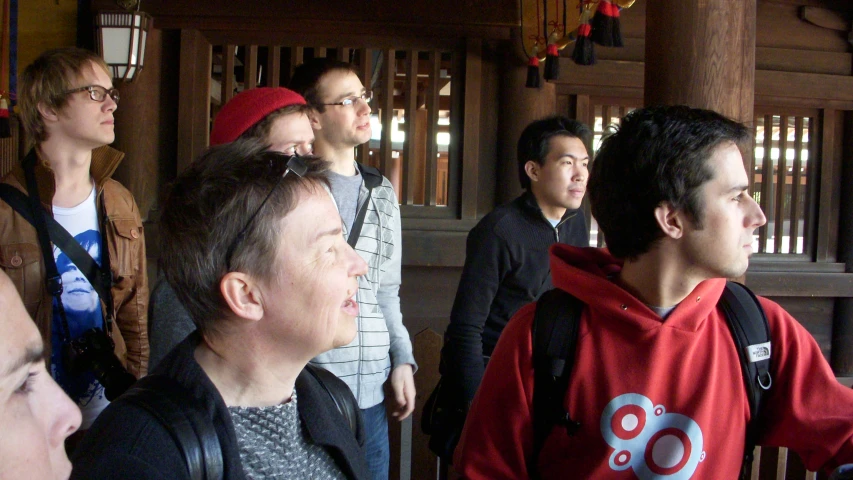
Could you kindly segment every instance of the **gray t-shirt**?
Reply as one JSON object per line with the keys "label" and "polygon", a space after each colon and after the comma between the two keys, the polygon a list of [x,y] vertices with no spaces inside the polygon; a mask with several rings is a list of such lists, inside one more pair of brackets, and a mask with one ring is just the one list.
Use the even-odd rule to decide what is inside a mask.
{"label": "gray t-shirt", "polygon": [[360,189],[363,179],[356,167],[356,174],[352,176],[346,176],[330,171],[328,173],[332,194],[334,198],[347,232],[350,232],[355,219]]}
{"label": "gray t-shirt", "polygon": [[249,479],[289,478],[328,480],[345,479],[346,477],[326,450],[322,447],[312,443],[304,426],[300,420],[297,408],[297,400],[295,390],[289,403],[266,407],[228,407],[234,425],[243,470]]}

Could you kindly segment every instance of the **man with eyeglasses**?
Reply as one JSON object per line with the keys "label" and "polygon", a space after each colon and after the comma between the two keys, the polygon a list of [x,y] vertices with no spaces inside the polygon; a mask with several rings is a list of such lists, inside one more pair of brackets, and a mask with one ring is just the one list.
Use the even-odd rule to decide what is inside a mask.
{"label": "man with eyeglasses", "polygon": [[[59,247],[54,233],[41,241],[35,227],[7,202],[0,202],[0,266],[11,278],[42,335],[51,374],[82,410],[81,431],[86,430],[109,402],[91,368],[71,369],[72,357],[65,355],[72,343],[79,345],[84,333],[100,329],[101,338],[111,337],[117,359],[137,379],[147,373],[148,354],[147,321],[148,290],[143,229],[139,211],[131,193],[110,177],[125,154],[106,146],[115,140],[113,113],[120,98],[104,60],[91,52],[76,47],[44,51],[22,74],[18,93],[21,124],[34,145],[22,162],[3,179],[4,183],[25,194],[23,208],[38,224],[38,215],[51,216],[73,239],[86,238],[95,243],[83,251],[87,255],[94,252],[94,278],[103,279],[100,285],[108,298],[103,298],[85,276],[72,262],[57,262],[61,255],[72,256]],[[76,305],[92,303],[101,307],[88,310],[86,315],[71,315]],[[53,242],[51,253],[43,255],[43,244]],[[45,273],[52,270],[50,263],[56,263],[58,278]]]}
{"label": "man with eyeglasses", "polygon": [[389,458],[388,429],[383,387],[388,378],[393,393],[391,415],[399,420],[405,419],[414,410],[415,392],[413,376],[416,367],[409,335],[402,321],[399,294],[401,263],[401,228],[399,206],[396,195],[389,181],[377,169],[355,162],[355,148],[371,139],[370,108],[371,92],[367,90],[350,64],[329,59],[314,59],[296,68],[289,87],[301,94],[314,109],[309,115],[315,136],[314,153],[331,163],[330,181],[332,193],[342,217],[348,241],[369,265],[368,274],[359,278],[357,336],[350,344],[320,355],[312,362],[333,372],[350,386],[361,408],[366,427],[365,454],[374,479],[387,479],[389,474]]}

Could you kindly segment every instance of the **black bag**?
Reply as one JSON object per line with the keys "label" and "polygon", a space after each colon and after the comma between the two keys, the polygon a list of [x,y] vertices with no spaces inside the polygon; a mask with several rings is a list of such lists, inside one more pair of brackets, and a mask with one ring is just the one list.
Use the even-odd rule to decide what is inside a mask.
{"label": "black bag", "polygon": [[423,432],[430,437],[428,446],[430,450],[443,460],[452,463],[452,456],[461,435],[467,413],[467,407],[458,392],[453,392],[442,377],[425,403],[421,421],[421,427]]}

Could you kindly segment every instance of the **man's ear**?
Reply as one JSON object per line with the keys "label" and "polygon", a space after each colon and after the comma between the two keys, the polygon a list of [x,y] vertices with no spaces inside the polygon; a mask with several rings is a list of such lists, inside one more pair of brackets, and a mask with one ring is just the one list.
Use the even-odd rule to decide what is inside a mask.
{"label": "man's ear", "polygon": [[247,274],[240,272],[228,272],[220,281],[220,291],[227,305],[236,316],[251,321],[257,321],[264,317],[264,309],[260,290],[256,281]]}
{"label": "man's ear", "polygon": [[312,108],[307,113],[307,115],[313,130],[318,130],[322,129],[319,118],[319,113],[316,109]]}
{"label": "man's ear", "polygon": [[47,121],[58,121],[58,113],[53,109],[47,106],[43,102],[39,102],[37,106],[38,111],[41,116]]}
{"label": "man's ear", "polygon": [[666,236],[675,239],[681,238],[684,233],[684,228],[686,224],[685,214],[682,210],[677,210],[668,202],[663,202],[655,208],[654,213],[656,221],[659,227]]}
{"label": "man's ear", "polygon": [[536,161],[532,160],[528,160],[524,166],[525,172],[532,182],[538,181],[540,166]]}

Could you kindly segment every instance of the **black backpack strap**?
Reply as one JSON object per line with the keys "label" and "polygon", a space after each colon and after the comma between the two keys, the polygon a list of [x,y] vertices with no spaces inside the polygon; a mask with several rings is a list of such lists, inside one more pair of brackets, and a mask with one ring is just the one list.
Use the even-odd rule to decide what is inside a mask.
{"label": "black backpack strap", "polygon": [[347,238],[348,244],[354,249],[360,235],[363,224],[370,202],[373,188],[382,184],[382,175],[380,171],[373,167],[357,163],[357,167],[362,177],[366,188],[369,190],[365,201],[360,208],[354,221],[350,232]]}
{"label": "black backpack strap", "polygon": [[158,374],[145,376],[116,401],[125,402],[143,409],[155,418],[166,428],[183,454],[190,478],[194,480],[221,480],[224,475],[223,456],[220,443],[215,428],[200,402],[188,389],[169,376]]}
{"label": "black backpack strap", "polygon": [[763,395],[772,385],[770,370],[771,346],[770,330],[764,311],[755,295],[746,286],[729,280],[719,302],[727,318],[740,359],[750,407],[750,420],[747,426],[744,457],[740,479],[748,479],[753,459],[753,452],[757,442],[758,432],[758,418]]}
{"label": "black backpack strap", "polygon": [[536,463],[545,441],[554,426],[561,425],[565,427],[568,434],[573,436],[581,425],[570,418],[563,405],[563,400],[567,390],[574,362],[580,319],[584,304],[572,295],[558,288],[544,293],[537,302],[532,326],[534,381],[532,422],[533,432],[533,445],[532,454],[528,462],[528,472],[531,478],[538,478]]}
{"label": "black backpack strap", "polygon": [[346,421],[356,438],[358,438],[359,428],[359,410],[354,397],[349,387],[342,381],[329,371],[317,366],[311,364],[307,364],[306,369],[318,382],[333,400],[336,406]]}

